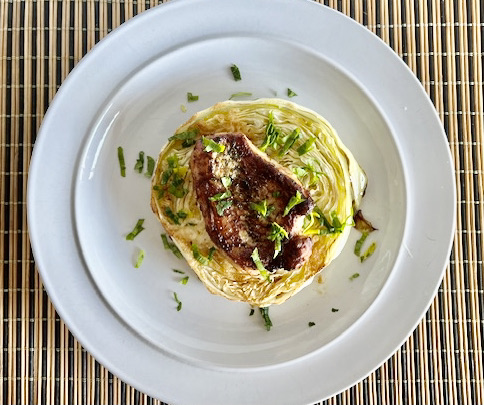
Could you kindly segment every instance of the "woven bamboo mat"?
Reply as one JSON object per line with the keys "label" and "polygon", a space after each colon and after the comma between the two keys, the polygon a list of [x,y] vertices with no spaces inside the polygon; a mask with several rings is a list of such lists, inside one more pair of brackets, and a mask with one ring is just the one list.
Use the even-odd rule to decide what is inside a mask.
{"label": "woven bamboo mat", "polygon": [[[384,364],[365,379],[346,391],[328,400],[324,404],[482,404],[484,400],[483,357],[484,285],[482,271],[483,236],[481,229],[484,220],[483,71],[484,6],[477,0],[421,0],[338,0],[323,3],[348,15],[379,36],[396,51],[414,72],[431,98],[444,125],[455,163],[458,201],[457,226],[451,258],[438,293],[425,317],[403,346]],[[95,43],[126,20],[159,3],[155,1],[118,0],[88,1],[0,1],[0,258],[2,267],[0,312],[3,316],[0,346],[3,350],[0,360],[0,404],[162,404],[125,384],[100,365],[82,348],[56,313],[43,288],[30,249],[26,218],[26,185],[31,153],[39,126],[50,102],[67,74]]]}

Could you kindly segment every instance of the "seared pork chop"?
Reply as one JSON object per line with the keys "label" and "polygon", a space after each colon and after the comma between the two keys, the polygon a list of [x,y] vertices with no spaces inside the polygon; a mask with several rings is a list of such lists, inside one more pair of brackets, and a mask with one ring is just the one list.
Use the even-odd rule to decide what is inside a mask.
{"label": "seared pork chop", "polygon": [[[197,141],[191,157],[190,164],[198,203],[205,221],[205,227],[212,241],[219,247],[236,263],[244,268],[255,269],[256,265],[251,256],[256,247],[262,263],[268,271],[279,269],[291,270],[300,267],[311,255],[313,242],[311,238],[300,234],[305,216],[313,209],[314,204],[308,192],[293,175],[253,145],[245,135],[236,133],[223,133],[209,136]],[[223,146],[218,148],[221,152],[215,152],[210,145],[211,141]],[[280,233],[275,238],[270,236],[274,229]],[[280,251],[277,245],[277,238],[280,242]],[[291,206],[299,196],[296,205]],[[274,223],[281,227],[282,231]]]}

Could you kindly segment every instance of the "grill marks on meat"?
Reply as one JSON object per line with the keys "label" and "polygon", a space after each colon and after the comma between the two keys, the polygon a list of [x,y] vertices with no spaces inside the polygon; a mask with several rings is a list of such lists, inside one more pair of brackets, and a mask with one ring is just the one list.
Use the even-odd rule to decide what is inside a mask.
{"label": "grill marks on meat", "polygon": [[[314,205],[308,191],[302,187],[300,183],[285,173],[284,169],[261,152],[242,134],[227,133],[209,136],[213,141],[226,145],[223,153],[206,152],[201,140],[197,141],[191,159],[190,164],[199,206],[204,217],[206,230],[214,243],[223,250],[234,262],[243,267],[251,269],[257,268],[250,255],[257,246],[262,263],[270,271],[280,268],[288,270],[295,269],[304,263],[310,256],[313,243],[311,238],[300,234],[305,215],[311,211]],[[231,194],[232,205],[224,211],[222,216],[217,213],[217,205],[221,201],[211,201],[210,197],[226,191],[221,181],[221,177],[231,177],[232,183],[228,188]],[[288,232],[289,239],[283,239],[281,252],[274,258],[274,242],[268,239],[271,222],[276,222]],[[298,190],[306,200],[291,209],[287,216],[282,215],[291,197],[295,195]],[[250,207],[251,202],[257,203],[266,200],[271,213],[264,217]]]}

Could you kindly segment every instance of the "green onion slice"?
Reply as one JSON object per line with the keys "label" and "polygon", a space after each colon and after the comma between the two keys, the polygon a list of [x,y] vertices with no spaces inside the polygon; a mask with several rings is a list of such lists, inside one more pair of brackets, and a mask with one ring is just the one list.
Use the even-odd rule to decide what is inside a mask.
{"label": "green onion slice", "polygon": [[182,259],[183,257],[182,253],[180,251],[176,245],[172,242],[171,242],[165,234],[161,234],[161,236],[163,243],[165,249],[169,250],[173,251],[172,252],[177,258]]}
{"label": "green onion slice", "polygon": [[209,250],[207,258],[210,262],[213,258],[213,256],[216,250],[216,248],[212,246]]}
{"label": "green onion slice", "polygon": [[258,203],[252,202],[250,204],[250,208],[255,211],[259,213],[262,217],[266,217],[268,213],[268,211],[267,200],[263,200]]}
{"label": "green onion slice", "polygon": [[353,280],[359,277],[360,275],[359,273],[355,273],[348,279]]}
{"label": "green onion slice", "polygon": [[263,319],[264,319],[266,330],[269,331],[273,325],[271,320],[269,316],[269,307],[265,307],[263,308],[259,308],[259,310]]}
{"label": "green onion slice", "polygon": [[294,91],[289,88],[287,88],[287,93],[288,97],[293,98],[291,97],[297,96],[297,95]]}
{"label": "green onion slice", "polygon": [[224,215],[224,211],[229,208],[233,204],[233,200],[223,200],[219,202],[218,202],[216,206],[216,210],[219,216],[223,216]]}
{"label": "green onion slice", "polygon": [[241,80],[241,76],[239,68],[234,64],[232,64],[230,68],[234,79],[235,81],[239,81]]}
{"label": "green onion slice", "polygon": [[195,139],[198,133],[198,129],[194,128],[196,129],[188,129],[188,130],[174,135],[169,138],[170,142],[172,140],[190,141]]}
{"label": "green onion slice", "polygon": [[142,249],[141,248],[138,254],[137,260],[134,267],[137,268],[139,268],[141,265],[145,256],[145,251]]}
{"label": "green onion slice", "polygon": [[178,216],[174,213],[170,207],[165,207],[165,209],[164,211],[166,215],[174,224],[178,225],[180,224]]}
{"label": "green onion slice", "polygon": [[167,163],[168,161],[169,168],[174,168],[178,167],[178,156],[174,154],[167,158]]}
{"label": "green onion slice", "polygon": [[120,169],[120,173],[122,177],[126,177],[126,168],[124,156],[124,152],[122,147],[121,146],[117,148],[117,152]]}
{"label": "green onion slice", "polygon": [[258,250],[257,246],[253,251],[251,255],[251,257],[253,261],[260,273],[267,281],[271,281],[269,272],[265,268],[259,256]]}
{"label": "green onion slice", "polygon": [[209,198],[210,201],[218,201],[223,200],[232,196],[232,194],[229,190],[225,191],[226,192],[216,194],[210,197]]}
{"label": "green onion slice", "polygon": [[188,191],[188,190],[178,187],[172,184],[168,187],[168,189],[169,193],[178,198],[181,198],[185,196]]}
{"label": "green onion slice", "polygon": [[308,327],[312,327],[316,325],[315,322],[311,322],[313,321],[309,322],[308,323]]}
{"label": "green onion slice", "polygon": [[145,175],[147,178],[151,178],[152,177],[155,165],[155,161],[151,156],[147,156],[147,170],[145,174]]}
{"label": "green onion slice", "polygon": [[126,240],[134,240],[134,239],[141,231],[145,229],[142,225],[143,225],[144,221],[144,219],[139,219],[136,224],[133,230],[126,236]]}
{"label": "green onion slice", "polygon": [[230,100],[237,98],[245,97],[249,97],[252,96],[252,93],[248,92],[239,92],[232,94],[229,99]]}
{"label": "green onion slice", "polygon": [[315,137],[310,137],[310,139],[309,139],[297,149],[297,151],[300,156],[305,154],[311,150],[316,139]]}
{"label": "green onion slice", "polygon": [[354,253],[356,256],[360,256],[362,247],[364,242],[368,236],[370,234],[367,232],[363,232],[361,236],[357,241],[354,248]]}
{"label": "green onion slice", "polygon": [[225,149],[225,145],[216,142],[211,139],[202,136],[202,142],[205,147],[204,151],[208,152],[212,151],[218,153],[222,153]]}
{"label": "green onion slice", "polygon": [[374,252],[376,248],[376,242],[373,242],[365,252],[361,257],[360,255],[360,262],[363,262],[371,256]]}
{"label": "green onion slice", "polygon": [[279,156],[284,156],[289,150],[300,136],[300,129],[296,128],[287,138],[279,152]]}
{"label": "green onion slice", "polygon": [[268,119],[268,123],[266,127],[266,135],[264,140],[260,148],[261,151],[265,151],[269,146],[273,146],[276,142],[281,132],[281,130],[274,125],[274,118],[272,110],[269,114]]}
{"label": "green onion slice", "polygon": [[221,180],[222,183],[225,188],[226,188],[230,187],[232,183],[232,179],[229,177],[222,177]]}
{"label": "green onion slice", "polygon": [[193,243],[192,244],[192,251],[194,259],[196,260],[203,265],[208,265],[209,260],[201,254],[197,245]]}
{"label": "green onion slice", "polygon": [[180,284],[185,285],[187,284],[189,277],[190,276],[186,276],[184,277],[180,280]]}
{"label": "green onion slice", "polygon": [[182,308],[182,303],[179,299],[176,292],[173,292],[174,299],[177,304],[177,311],[180,311]]}
{"label": "green onion slice", "polygon": [[139,156],[135,164],[134,169],[138,171],[138,173],[142,173],[144,165],[144,153],[145,152],[141,151],[139,152]]}
{"label": "green onion slice", "polygon": [[288,215],[291,209],[295,206],[305,201],[306,199],[302,197],[301,193],[298,191],[296,191],[296,195],[294,196],[292,196],[287,205],[285,208],[283,215],[284,216]]}
{"label": "green onion slice", "polygon": [[288,234],[286,230],[275,222],[274,221],[271,225],[270,232],[268,238],[270,240],[275,242],[274,250],[274,254],[273,258],[277,257],[277,256],[280,252],[282,248],[282,240],[288,238]]}
{"label": "green onion slice", "polygon": [[190,92],[187,92],[187,101],[189,102],[193,102],[198,100],[199,98],[199,96],[198,95],[194,95]]}

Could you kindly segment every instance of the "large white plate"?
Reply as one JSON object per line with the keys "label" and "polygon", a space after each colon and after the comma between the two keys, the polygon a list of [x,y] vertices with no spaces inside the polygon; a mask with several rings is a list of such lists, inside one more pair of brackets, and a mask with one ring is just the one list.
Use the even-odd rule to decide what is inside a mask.
{"label": "large white plate", "polygon": [[[455,189],[451,159],[446,139],[432,104],[411,72],[383,42],[347,17],[312,2],[288,0],[212,1],[176,1],[136,16],[103,40],[81,61],[61,87],[44,120],[32,159],[28,190],[29,226],[35,258],[50,298],[74,335],[97,359],[124,380],[146,393],[170,403],[225,404],[312,403],[341,391],[371,372],[397,349],[423,316],[440,282],[450,249],[455,219]],[[253,92],[253,97],[285,97],[288,86],[299,94],[292,100],[317,111],[330,121],[367,173],[369,185],[362,208],[379,230],[370,236],[379,244],[374,256],[361,265],[352,251],[358,233],[354,232],[340,257],[323,271],[323,283],[315,282],[283,305],[269,310],[275,327],[267,333],[259,316],[249,317],[249,306],[210,295],[186,265],[163,249],[159,235],[163,230],[149,208],[150,181],[132,170],[139,150],[155,157],[170,134],[193,113],[241,91]],[[139,218],[145,218],[145,229],[132,243],[123,239]],[[123,146],[128,169],[126,178],[120,178],[116,147]],[[182,286],[172,268],[184,269],[190,277],[188,284]],[[243,80],[235,83],[228,67],[235,62],[240,68]],[[132,266],[141,247],[147,254],[140,270]],[[183,303],[182,311],[177,311],[172,292],[177,292]],[[199,102],[186,103],[186,92],[200,95]],[[186,104],[188,111],[183,114],[179,105]],[[357,271],[361,277],[349,279]]]}

